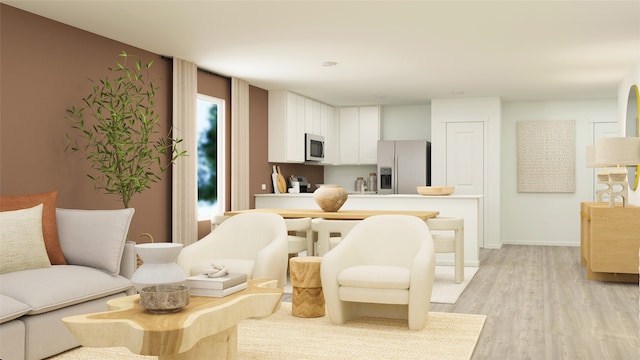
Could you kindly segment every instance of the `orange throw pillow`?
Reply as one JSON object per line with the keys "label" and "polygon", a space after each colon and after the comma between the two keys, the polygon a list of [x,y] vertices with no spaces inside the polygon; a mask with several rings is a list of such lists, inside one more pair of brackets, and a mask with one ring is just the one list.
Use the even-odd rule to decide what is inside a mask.
{"label": "orange throw pillow", "polygon": [[0,211],[10,211],[30,208],[39,204],[43,204],[43,215],[42,224],[43,236],[48,257],[52,265],[66,265],[67,263],[63,253],[59,242],[56,218],[56,203],[58,191],[44,193],[25,195],[0,195]]}

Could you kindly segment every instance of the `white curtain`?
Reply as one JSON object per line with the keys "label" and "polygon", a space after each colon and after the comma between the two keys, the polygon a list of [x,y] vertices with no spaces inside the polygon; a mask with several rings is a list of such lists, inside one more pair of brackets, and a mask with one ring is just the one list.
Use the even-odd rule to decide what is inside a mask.
{"label": "white curtain", "polygon": [[187,151],[187,156],[179,159],[173,167],[172,198],[172,241],[186,245],[196,242],[198,238],[197,223],[197,97],[197,65],[180,59],[173,58],[173,137],[183,139],[179,149]]}
{"label": "white curtain", "polygon": [[231,211],[249,209],[250,200],[249,187],[249,85],[247,81],[235,78],[232,78],[231,99],[232,108],[231,133]]}

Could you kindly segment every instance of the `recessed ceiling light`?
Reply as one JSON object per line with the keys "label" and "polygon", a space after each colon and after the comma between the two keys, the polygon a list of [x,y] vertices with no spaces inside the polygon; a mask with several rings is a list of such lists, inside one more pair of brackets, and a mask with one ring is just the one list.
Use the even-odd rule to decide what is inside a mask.
{"label": "recessed ceiling light", "polygon": [[337,65],[337,62],[330,61],[326,61],[322,63],[322,66],[325,67],[332,67]]}

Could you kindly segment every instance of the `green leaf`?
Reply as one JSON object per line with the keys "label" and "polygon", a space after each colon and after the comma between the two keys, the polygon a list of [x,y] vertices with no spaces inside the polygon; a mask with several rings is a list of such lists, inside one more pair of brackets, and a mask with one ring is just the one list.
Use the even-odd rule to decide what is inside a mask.
{"label": "green leaf", "polygon": [[[110,74],[97,80],[88,79],[93,85],[92,92],[81,100],[87,107],[77,108],[73,106],[65,110],[73,132],[78,134],[77,138],[72,138],[69,134],[65,134],[66,150],[77,151],[81,149],[93,172],[87,175],[96,189],[118,196],[126,207],[134,195],[150,188],[150,184],[161,180],[161,176],[179,157],[187,156],[187,151],[179,151],[178,145],[183,140],[158,136],[159,116],[154,110],[156,87],[152,79],[147,81],[141,72],[142,62],[138,60],[132,63],[127,61],[130,56],[123,50],[119,55],[125,61],[115,62],[115,66],[107,68]],[[146,69],[150,68],[153,62],[146,63]],[[83,114],[87,115],[86,121]]]}

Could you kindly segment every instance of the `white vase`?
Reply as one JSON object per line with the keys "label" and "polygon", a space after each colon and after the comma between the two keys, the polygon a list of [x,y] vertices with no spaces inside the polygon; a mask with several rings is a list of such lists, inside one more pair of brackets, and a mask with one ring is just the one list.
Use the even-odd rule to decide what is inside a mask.
{"label": "white vase", "polygon": [[143,288],[147,286],[173,284],[182,284],[186,281],[186,276],[183,270],[177,265],[176,260],[184,244],[172,243],[148,243],[144,244],[136,244],[136,252],[142,261],[142,265],[136,270],[131,279],[132,282],[138,292]]}
{"label": "white vase", "polygon": [[314,191],[313,198],[318,205],[323,211],[328,212],[337,212],[346,201],[348,197],[348,193],[339,185],[334,185],[324,184]]}

